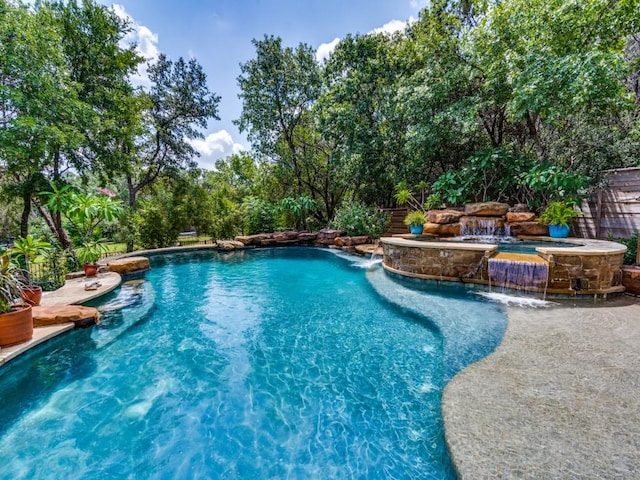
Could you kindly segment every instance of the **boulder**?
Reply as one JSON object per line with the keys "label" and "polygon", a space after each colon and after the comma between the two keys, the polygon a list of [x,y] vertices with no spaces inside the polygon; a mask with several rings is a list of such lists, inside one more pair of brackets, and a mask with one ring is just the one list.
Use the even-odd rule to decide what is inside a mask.
{"label": "boulder", "polygon": [[522,222],[529,222],[534,221],[535,217],[535,212],[507,212],[506,217],[507,222],[511,223]]}
{"label": "boulder", "polygon": [[352,236],[351,239],[352,245],[356,246],[359,245],[364,244],[368,244],[371,240],[370,236],[365,235],[361,235],[359,236]]}
{"label": "boulder", "polygon": [[242,236],[236,236],[234,241],[238,241],[246,245],[260,245],[260,243],[263,239],[270,238],[271,234],[254,234],[256,235]]}
{"label": "boulder", "polygon": [[528,212],[530,211],[529,206],[525,204],[519,203],[509,208],[509,212]]}
{"label": "boulder", "polygon": [[464,215],[464,213],[456,210],[447,209],[445,210],[431,210],[427,212],[427,218],[428,222],[432,223],[441,224],[449,224],[458,222],[460,218]]}
{"label": "boulder", "polygon": [[333,245],[335,238],[342,236],[346,233],[338,230],[328,229],[322,229],[317,233],[317,237],[314,243],[321,245]]}
{"label": "boulder", "polygon": [[511,235],[516,236],[548,236],[548,228],[546,225],[536,222],[521,222],[509,224],[510,230]]}
{"label": "boulder", "polygon": [[221,240],[217,242],[217,248],[224,251],[230,251],[244,248],[245,244],[240,241],[232,240]]}
{"label": "boulder", "polygon": [[288,241],[293,240],[297,240],[298,238],[299,232],[291,231],[288,231],[284,232],[273,233],[273,238],[280,242]]}
{"label": "boulder", "polygon": [[352,244],[351,237],[347,236],[342,236],[340,237],[336,237],[334,240],[333,244],[340,247],[351,246]]}
{"label": "boulder", "polygon": [[627,293],[638,296],[640,296],[640,265],[636,265],[632,266],[628,265],[624,265],[622,268],[622,283],[625,288]]}
{"label": "boulder", "polygon": [[302,232],[298,234],[298,240],[302,243],[308,243],[313,241],[317,239],[318,234],[316,233],[312,233]]}
{"label": "boulder", "polygon": [[509,209],[509,205],[504,203],[494,202],[483,202],[481,203],[473,203],[465,205],[465,215],[474,216],[502,216],[506,214]]}
{"label": "boulder", "polygon": [[456,236],[460,235],[461,229],[460,223],[446,224],[438,224],[428,222],[424,224],[423,234],[430,234],[435,235],[441,237],[447,237]]}
{"label": "boulder", "polygon": [[108,261],[109,270],[123,275],[136,272],[145,271],[151,268],[147,257],[137,256],[127,257]]}
{"label": "boulder", "polygon": [[383,255],[383,251],[381,247],[377,244],[362,244],[356,246],[355,249],[356,253],[363,255],[368,254]]}
{"label": "boulder", "polygon": [[41,306],[33,307],[33,321],[34,327],[40,327],[73,322],[78,327],[83,327],[93,325],[99,323],[100,316],[99,312],[96,308],[77,305],[54,305],[52,306]]}

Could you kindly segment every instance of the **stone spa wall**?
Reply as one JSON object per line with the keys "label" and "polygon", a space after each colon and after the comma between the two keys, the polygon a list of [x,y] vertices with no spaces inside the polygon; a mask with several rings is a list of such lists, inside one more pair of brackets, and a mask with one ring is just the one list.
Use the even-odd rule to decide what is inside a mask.
{"label": "stone spa wall", "polygon": [[450,210],[429,211],[423,238],[411,235],[382,238],[383,266],[387,271],[401,275],[424,279],[482,284],[494,287],[522,290],[547,294],[593,296],[623,292],[621,267],[626,246],[613,242],[584,239],[561,239],[568,246],[537,247],[534,254],[499,252],[497,244],[489,244],[442,241],[437,241],[438,237],[449,237],[463,235],[512,234],[520,239],[542,241],[555,241],[548,237],[547,227],[535,221],[535,215],[529,212],[509,210],[508,204],[490,203],[467,205],[464,211]]}

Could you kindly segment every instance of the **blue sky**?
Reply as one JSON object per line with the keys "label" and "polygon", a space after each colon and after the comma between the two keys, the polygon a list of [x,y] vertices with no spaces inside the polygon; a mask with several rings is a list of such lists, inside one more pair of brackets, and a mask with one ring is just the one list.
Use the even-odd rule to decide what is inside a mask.
{"label": "blue sky", "polygon": [[[140,52],[152,60],[161,51],[173,59],[195,57],[207,73],[209,89],[222,97],[219,110],[221,120],[210,122],[205,134],[207,140],[193,144],[201,152],[200,165],[205,168],[212,168],[215,160],[249,147],[247,140],[232,122],[239,117],[242,108],[237,81],[240,71],[239,65],[255,57],[255,51],[250,40],[263,38],[265,34],[280,36],[285,46],[296,46],[303,41],[318,50],[319,57],[331,50],[331,45],[348,34],[367,33],[377,29],[396,30],[412,18],[416,18],[425,0],[184,0],[180,1],[160,0],[121,0],[112,6],[119,15],[129,17],[135,29],[128,39],[139,44]],[[143,70],[134,80],[144,85],[145,75]]]}

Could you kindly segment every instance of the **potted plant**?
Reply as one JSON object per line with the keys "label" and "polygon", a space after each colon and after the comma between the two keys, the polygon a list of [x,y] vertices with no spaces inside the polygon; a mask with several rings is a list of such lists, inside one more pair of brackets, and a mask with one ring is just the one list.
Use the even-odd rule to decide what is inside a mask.
{"label": "potted plant", "polygon": [[94,276],[97,274],[98,266],[96,262],[100,259],[102,255],[108,251],[106,245],[100,240],[89,240],[79,247],[76,252],[79,261],[83,266],[84,273],[88,277]]}
{"label": "potted plant", "polygon": [[3,251],[0,255],[0,347],[5,347],[25,342],[31,339],[33,335],[33,326],[32,309],[31,305],[27,305],[16,303],[21,297],[21,291],[23,284],[24,273],[16,266],[11,261],[9,252]]}
{"label": "potted plant", "polygon": [[42,288],[38,285],[34,285],[31,270],[31,263],[40,255],[44,255],[52,248],[48,242],[42,241],[28,234],[26,237],[21,237],[15,240],[13,246],[8,253],[16,255],[23,263],[26,282],[21,289],[21,296],[29,305],[39,305],[42,297]]}
{"label": "potted plant", "polygon": [[570,225],[574,218],[582,214],[582,213],[575,210],[573,204],[560,201],[556,201],[550,203],[538,219],[539,222],[549,225],[549,235],[554,238],[564,238],[568,237],[570,230]]}
{"label": "potted plant", "polygon": [[422,234],[425,221],[426,223],[426,216],[424,212],[416,210],[417,211],[412,211],[407,214],[404,219],[404,224],[408,226],[411,233],[417,235]]}

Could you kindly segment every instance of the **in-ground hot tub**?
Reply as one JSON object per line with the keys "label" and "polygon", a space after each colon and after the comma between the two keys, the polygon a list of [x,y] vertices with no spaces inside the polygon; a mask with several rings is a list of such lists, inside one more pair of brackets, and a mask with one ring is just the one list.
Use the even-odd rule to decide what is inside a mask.
{"label": "in-ground hot tub", "polygon": [[[403,236],[399,237],[385,237],[381,239],[384,257],[383,264],[384,270],[397,274],[416,278],[481,284],[527,291],[561,295],[602,295],[623,292],[621,267],[626,247],[615,242],[585,239],[564,239],[562,247],[550,237],[524,237],[523,240],[536,242],[534,253],[523,253],[501,252],[497,243],[484,243],[442,240],[438,241],[422,241],[420,237]],[[549,242],[548,246],[537,242]]]}

